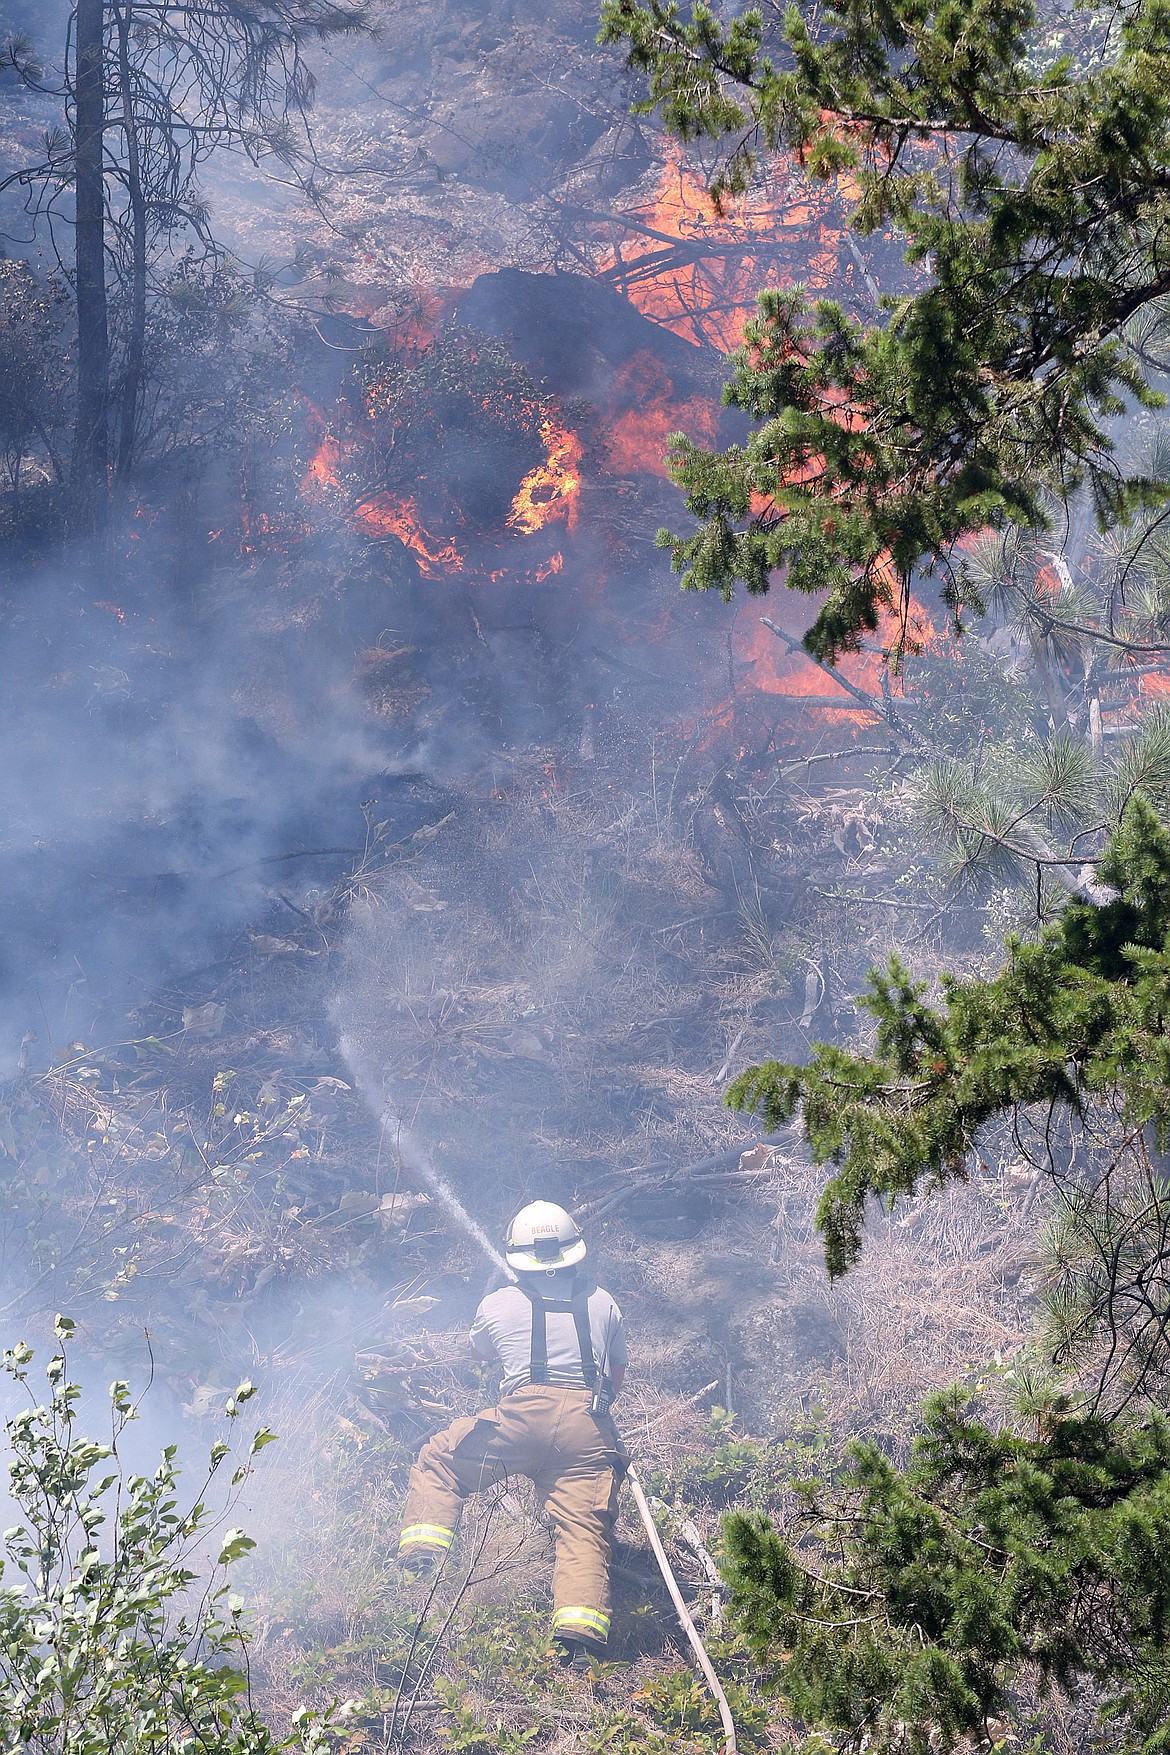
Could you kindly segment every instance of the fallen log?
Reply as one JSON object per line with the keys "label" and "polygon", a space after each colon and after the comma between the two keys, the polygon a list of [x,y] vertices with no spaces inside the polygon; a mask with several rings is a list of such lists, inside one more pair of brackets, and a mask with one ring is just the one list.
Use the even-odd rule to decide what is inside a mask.
{"label": "fallen log", "polygon": [[[616,1190],[593,1199],[574,1209],[575,1218],[594,1220],[603,1217],[640,1193],[666,1191],[672,1188],[707,1184],[737,1179],[740,1158],[754,1146],[745,1144],[714,1155],[686,1168],[674,1169],[665,1164],[647,1167],[644,1171],[629,1173],[629,1179]],[[756,1141],[755,1146],[780,1144],[784,1136],[771,1133]],[[760,1179],[768,1174],[764,1171],[741,1172],[744,1181]]]}

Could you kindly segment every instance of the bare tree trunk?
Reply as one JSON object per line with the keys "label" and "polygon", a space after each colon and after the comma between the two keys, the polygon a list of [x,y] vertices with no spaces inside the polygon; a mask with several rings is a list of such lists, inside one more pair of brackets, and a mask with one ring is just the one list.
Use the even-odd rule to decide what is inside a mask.
{"label": "bare tree trunk", "polygon": [[147,205],[144,193],[129,49],[134,0],[122,0],[117,9],[119,98],[125,146],[125,167],[131,215],[131,296],[125,365],[120,392],[116,473],[121,482],[129,475],[134,459],[144,365],[146,314],[147,250]]}
{"label": "bare tree trunk", "polygon": [[91,528],[101,522],[109,458],[108,424],[109,352],[105,267],[103,147],[105,119],[104,88],[104,0],[76,0],[75,151],[75,265],[78,331],[78,400],[74,447],[75,489],[80,499],[81,522]]}
{"label": "bare tree trunk", "polygon": [[1068,732],[1069,720],[1065,698],[1054,674],[1043,635],[1034,631],[1029,624],[1029,638],[1034,664],[1044,687],[1053,733]]}

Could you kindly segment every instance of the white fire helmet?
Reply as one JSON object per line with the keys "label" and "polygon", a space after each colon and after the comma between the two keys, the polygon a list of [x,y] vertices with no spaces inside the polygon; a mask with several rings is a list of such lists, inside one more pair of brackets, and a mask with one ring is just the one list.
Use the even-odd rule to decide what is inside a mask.
{"label": "white fire helmet", "polygon": [[587,1246],[575,1221],[565,1209],[554,1203],[539,1200],[526,1205],[513,1219],[507,1233],[505,1248],[507,1264],[519,1272],[547,1272],[577,1264],[586,1256]]}

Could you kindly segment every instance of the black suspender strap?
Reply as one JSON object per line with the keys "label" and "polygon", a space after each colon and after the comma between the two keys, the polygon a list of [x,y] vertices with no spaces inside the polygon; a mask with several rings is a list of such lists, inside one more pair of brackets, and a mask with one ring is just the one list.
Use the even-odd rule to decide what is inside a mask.
{"label": "black suspender strap", "polygon": [[543,1384],[547,1382],[548,1368],[547,1352],[546,1307],[540,1296],[529,1293],[532,1319],[530,1353],[529,1380],[530,1384]]}
{"label": "black suspender strap", "polygon": [[574,1293],[571,1304],[585,1384],[591,1390],[595,1390],[598,1374],[594,1354],[588,1308],[588,1293],[582,1290]]}
{"label": "black suspender strap", "polygon": [[529,1383],[535,1385],[548,1383],[547,1312],[568,1313],[573,1317],[585,1386],[591,1390],[596,1388],[599,1372],[593,1348],[588,1306],[588,1291],[583,1288],[575,1292],[570,1301],[543,1299],[538,1292],[519,1281],[519,1288],[529,1300],[531,1311],[531,1325]]}

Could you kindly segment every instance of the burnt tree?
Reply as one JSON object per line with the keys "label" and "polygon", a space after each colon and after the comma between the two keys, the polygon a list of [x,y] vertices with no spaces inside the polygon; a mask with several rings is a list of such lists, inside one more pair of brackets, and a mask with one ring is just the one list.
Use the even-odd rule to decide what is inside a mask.
{"label": "burnt tree", "polygon": [[78,395],[73,464],[76,490],[87,520],[92,516],[108,466],[109,339],[106,288],[104,142],[105,131],[104,30],[104,0],[79,0],[76,12],[73,135],[75,194],[75,243],[74,274],[78,331]]}
{"label": "burnt tree", "polygon": [[78,403],[73,463],[75,493],[91,524],[103,500],[109,475],[124,482],[138,461],[151,301],[163,295],[178,258],[192,248],[210,262],[223,256],[200,181],[207,160],[226,146],[242,151],[256,167],[270,163],[314,199],[316,164],[309,119],[315,84],[305,57],[310,44],[361,30],[367,25],[370,0],[254,0],[245,8],[226,0],[209,0],[197,10],[173,0],[75,0],[58,66],[42,69],[24,44],[8,44],[4,59],[22,80],[61,103],[62,126],[48,134],[42,159],[18,168],[0,186],[24,188],[27,211],[49,236],[75,291],[78,323]]}

